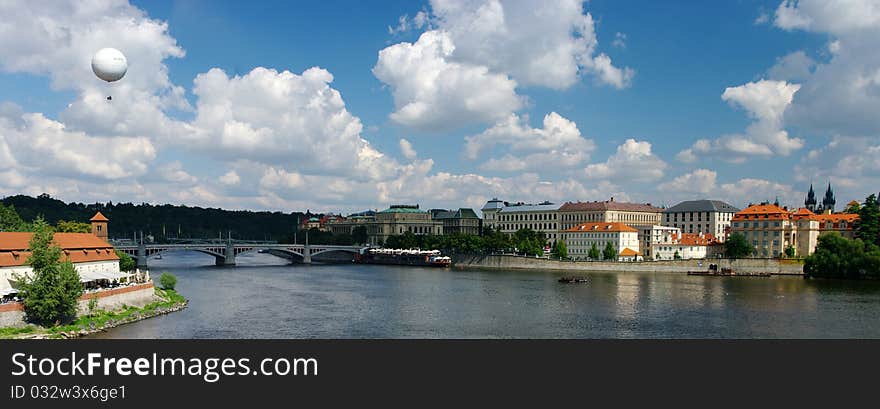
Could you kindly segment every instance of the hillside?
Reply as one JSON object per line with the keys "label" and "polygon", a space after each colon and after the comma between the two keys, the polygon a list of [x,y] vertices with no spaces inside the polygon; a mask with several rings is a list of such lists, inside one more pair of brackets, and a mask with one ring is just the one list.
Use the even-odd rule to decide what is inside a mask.
{"label": "hillside", "polygon": [[292,238],[292,233],[298,221],[314,214],[298,212],[295,213],[240,211],[185,206],[121,203],[67,203],[44,194],[35,198],[22,195],[10,196],[0,200],[5,205],[12,205],[24,221],[31,221],[40,214],[51,224],[55,224],[59,220],[87,222],[98,210],[110,219],[109,229],[111,238],[132,238],[135,231],[143,231],[145,235],[153,235],[159,242],[169,238],[215,238],[231,230],[234,239],[285,241]]}

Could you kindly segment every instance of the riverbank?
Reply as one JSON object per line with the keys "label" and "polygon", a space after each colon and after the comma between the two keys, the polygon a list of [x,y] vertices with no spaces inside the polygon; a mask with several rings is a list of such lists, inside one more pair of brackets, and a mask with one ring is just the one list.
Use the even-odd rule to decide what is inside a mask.
{"label": "riverbank", "polygon": [[82,314],[69,324],[48,328],[30,324],[23,326],[0,327],[0,339],[8,338],[23,339],[53,339],[76,338],[108,330],[112,328],[181,310],[187,307],[188,300],[173,290],[164,290],[156,288],[154,293],[155,300],[140,307],[123,304],[111,310],[97,309]]}
{"label": "riverbank", "polygon": [[707,271],[709,263],[716,264],[721,268],[730,268],[739,273],[768,273],[774,275],[803,276],[803,264],[800,260],[748,259],[677,260],[635,262],[567,261],[509,255],[456,255],[453,260],[453,268],[460,269],[517,270],[530,270],[572,272],[625,272],[648,273],[686,273],[690,271]]}

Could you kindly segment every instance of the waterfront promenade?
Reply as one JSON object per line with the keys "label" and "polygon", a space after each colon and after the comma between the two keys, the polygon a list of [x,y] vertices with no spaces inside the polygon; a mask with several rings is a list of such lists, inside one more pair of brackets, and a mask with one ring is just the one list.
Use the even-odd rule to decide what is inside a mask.
{"label": "waterfront promenade", "polygon": [[454,259],[453,268],[462,269],[528,270],[547,271],[610,272],[633,273],[686,273],[690,271],[706,271],[709,264],[717,264],[719,268],[730,268],[739,273],[768,273],[776,275],[784,275],[803,276],[803,264],[798,260],[762,259],[758,258],[746,259],[700,259],[630,262],[576,261],[567,261],[512,255],[457,255]]}

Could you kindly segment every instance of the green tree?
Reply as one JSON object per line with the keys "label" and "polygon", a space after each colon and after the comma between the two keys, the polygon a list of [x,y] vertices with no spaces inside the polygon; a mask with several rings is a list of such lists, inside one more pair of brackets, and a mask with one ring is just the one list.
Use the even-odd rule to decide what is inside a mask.
{"label": "green tree", "polygon": [[785,253],[786,257],[790,258],[794,258],[796,252],[794,247],[790,245],[785,249]]}
{"label": "green tree", "polygon": [[163,272],[160,277],[160,284],[163,289],[168,290],[175,290],[177,280],[175,276],[167,272]]}
{"label": "green tree", "polygon": [[87,223],[72,221],[59,220],[56,224],[55,230],[58,232],[73,233],[91,233],[91,225]]}
{"label": "green tree", "polygon": [[365,244],[368,240],[368,236],[366,226],[357,226],[352,229],[351,236],[352,240],[355,244]]}
{"label": "green tree", "polygon": [[51,226],[39,216],[34,223],[34,234],[29,244],[29,249],[31,253],[26,262],[33,270],[31,275],[15,277],[20,282],[19,289],[23,296],[25,312],[29,320],[45,325],[56,325],[75,316],[78,298],[82,295],[83,290],[79,275],[70,261],[61,261],[62,251],[57,245],[53,244],[54,232]]}
{"label": "green tree", "polygon": [[593,260],[598,260],[600,257],[600,251],[598,248],[597,243],[593,242],[591,247],[588,252],[588,257]]}
{"label": "green tree", "polygon": [[732,233],[727,239],[725,243],[725,256],[732,259],[743,258],[753,254],[754,249],[747,241],[746,237],[740,233]]}
{"label": "green tree", "polygon": [[674,259],[677,260],[681,259],[681,256],[678,250],[676,250],[673,256]]}
{"label": "green tree", "polygon": [[829,232],[819,236],[816,251],[805,259],[804,272],[808,277],[851,278],[880,278],[880,247],[873,244],[864,242],[860,239],[851,240],[841,236],[836,232]]}
{"label": "green tree", "polygon": [[856,202],[855,202],[844,210],[844,213],[857,214],[859,214],[861,209],[860,205]]}
{"label": "green tree", "polygon": [[6,206],[0,203],[0,231],[10,232],[19,231],[25,231],[30,230],[27,225],[22,219],[16,211],[13,205]]}
{"label": "green tree", "polygon": [[563,260],[568,258],[567,250],[567,246],[563,240],[559,240],[555,242],[551,251],[551,257]]}
{"label": "green tree", "polygon": [[130,256],[126,253],[119,250],[114,250],[118,258],[119,256],[119,265],[120,271],[126,272],[135,270],[137,264],[135,260]]}
{"label": "green tree", "polygon": [[618,256],[618,254],[615,248],[611,242],[607,242],[605,247],[603,251],[603,258],[606,260],[616,260]]}
{"label": "green tree", "polygon": [[880,245],[880,208],[878,205],[877,197],[872,194],[866,198],[859,211],[859,219],[856,237],[867,243],[872,243],[876,245]]}

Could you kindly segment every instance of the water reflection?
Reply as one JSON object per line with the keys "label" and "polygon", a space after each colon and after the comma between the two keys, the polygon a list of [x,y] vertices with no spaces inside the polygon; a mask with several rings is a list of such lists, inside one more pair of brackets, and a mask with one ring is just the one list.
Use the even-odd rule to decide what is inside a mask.
{"label": "water reflection", "polygon": [[794,278],[740,278],[692,277],[676,274],[592,273],[589,284],[557,284],[558,273],[465,271],[383,266],[336,265],[293,265],[267,254],[250,254],[239,257],[237,267],[214,267],[212,257],[194,253],[175,253],[150,262],[155,276],[167,269],[179,277],[179,290],[191,300],[190,307],[183,311],[117,328],[96,337],[119,338],[574,338],[853,337],[880,337],[880,283],[817,281]]}

